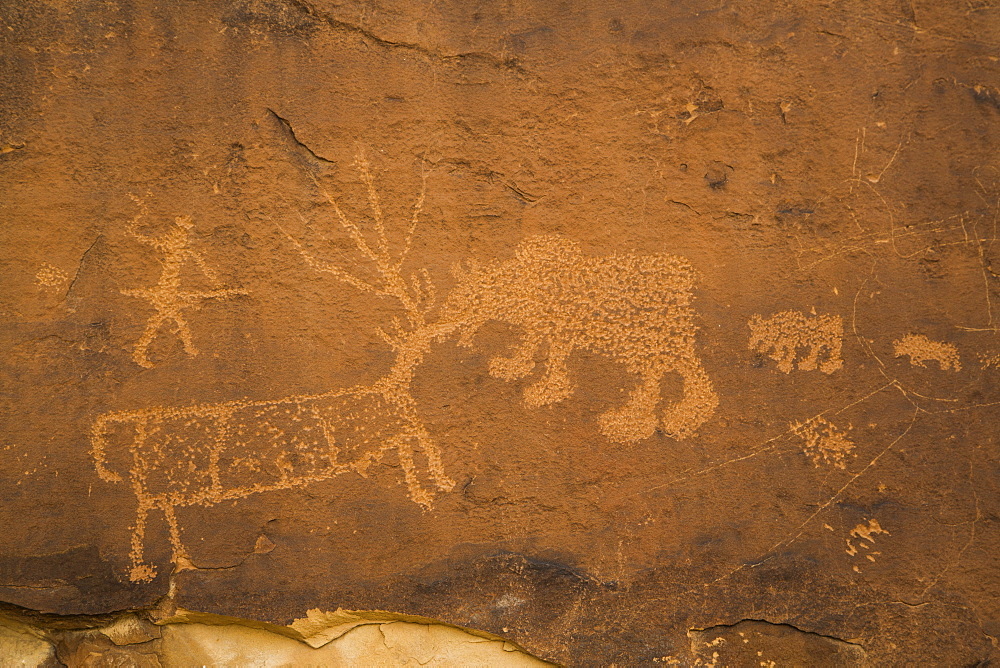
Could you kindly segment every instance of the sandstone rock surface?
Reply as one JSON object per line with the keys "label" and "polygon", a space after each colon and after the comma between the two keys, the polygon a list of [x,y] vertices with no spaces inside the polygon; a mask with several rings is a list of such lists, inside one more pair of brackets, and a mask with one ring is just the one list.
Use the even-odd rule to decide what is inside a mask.
{"label": "sandstone rock surface", "polygon": [[668,0],[661,2],[218,0],[191,2],[26,0],[0,4],[0,528],[0,597],[11,620],[0,639],[40,662],[152,643],[169,644],[180,624],[137,644],[142,624],[68,639],[131,611],[165,620],[181,609],[285,629],[312,610],[386,611],[483,633],[491,641],[561,665],[947,665],[983,665],[998,658],[1000,631],[1000,243],[1000,8],[994,2]]}

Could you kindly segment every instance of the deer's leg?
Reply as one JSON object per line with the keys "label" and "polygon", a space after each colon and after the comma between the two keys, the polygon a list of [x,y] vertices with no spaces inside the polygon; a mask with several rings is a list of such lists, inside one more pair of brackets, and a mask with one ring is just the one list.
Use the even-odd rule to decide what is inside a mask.
{"label": "deer's leg", "polygon": [[417,475],[412,448],[410,441],[410,437],[401,435],[393,438],[393,444],[397,451],[399,461],[403,469],[411,500],[428,510],[431,506],[433,498],[430,493],[424,490]]}
{"label": "deer's leg", "polygon": [[617,442],[628,442],[640,440],[649,437],[654,433],[658,423],[656,409],[660,399],[660,387],[663,371],[649,370],[643,373],[641,381],[631,392],[627,403],[619,408],[606,411],[599,419],[601,432],[611,440]]}
{"label": "deer's leg", "polygon": [[152,565],[144,563],[143,558],[145,534],[149,511],[154,507],[152,500],[142,494],[139,499],[136,522],[132,529],[130,559],[131,564],[129,577],[132,582],[148,582],[154,578],[156,571]]}
{"label": "deer's leg", "polygon": [[541,341],[540,337],[535,332],[527,332],[511,356],[507,357],[499,356],[492,358],[489,362],[489,371],[492,376],[509,381],[522,378],[530,373],[535,366],[534,355]]}
{"label": "deer's leg", "polygon": [[455,482],[445,472],[441,457],[440,450],[428,432],[422,426],[418,426],[416,432],[416,438],[428,461],[428,469],[431,477],[440,490],[447,492],[454,488]]}
{"label": "deer's leg", "polygon": [[173,505],[165,501],[159,505],[164,514],[169,528],[170,541],[172,550],[172,560],[177,570],[184,570],[192,566],[190,558],[181,541],[180,534],[180,530]]}
{"label": "deer's leg", "polygon": [[675,369],[683,376],[683,399],[666,411],[663,421],[663,428],[669,435],[678,440],[691,436],[714,412],[718,404],[718,396],[715,392],[711,380],[692,350],[690,356],[683,360]]}
{"label": "deer's leg", "polygon": [[570,396],[574,388],[568,376],[567,361],[574,348],[574,341],[568,337],[561,337],[557,331],[549,342],[549,356],[542,379],[525,389],[524,394],[525,404],[529,407],[539,407],[560,401]]}

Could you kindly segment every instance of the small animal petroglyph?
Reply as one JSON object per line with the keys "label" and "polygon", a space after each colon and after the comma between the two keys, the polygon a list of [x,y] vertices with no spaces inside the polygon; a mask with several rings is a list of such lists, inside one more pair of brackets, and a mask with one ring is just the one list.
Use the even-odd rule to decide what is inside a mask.
{"label": "small animal petroglyph", "polygon": [[941,370],[947,370],[960,371],[961,367],[958,350],[953,344],[931,340],[923,335],[910,333],[899,340],[893,342],[895,357],[909,356],[911,365],[925,367],[928,360],[937,362]]}
{"label": "small animal petroglyph", "polygon": [[[527,376],[535,366],[533,357],[540,346],[547,346],[548,358],[541,378],[523,390],[527,407],[537,407],[564,400],[575,391],[567,372],[567,360],[575,349],[586,349],[620,362],[640,379],[625,405],[600,416],[601,433],[616,442],[634,441],[651,436],[659,424],[672,437],[681,439],[692,435],[715,411],[719,400],[695,350],[694,310],[691,305],[694,272],[685,259],[665,254],[586,257],[573,241],[547,234],[521,242],[513,259],[458,270],[458,285],[447,303],[444,318],[460,322],[460,342],[470,346],[474,334],[488,321],[498,321],[522,328],[522,340],[512,356],[491,359],[490,374],[509,381]],[[660,419],[657,414],[662,377],[674,371],[684,379],[683,398]]]}
{"label": "small animal petroglyph", "polygon": [[[830,315],[807,315],[801,312],[789,310],[778,313],[767,319],[755,314],[748,323],[751,331],[749,346],[751,351],[767,354],[776,362],[778,370],[788,373],[792,370],[800,348],[806,351],[804,357],[799,358],[798,369],[806,371],[818,369],[829,375],[843,366],[841,357],[843,326],[841,317]],[[820,355],[825,355],[825,360],[820,362]]]}
{"label": "small animal petroglyph", "polygon": [[[847,547],[844,551],[852,557],[862,553],[868,561],[875,562],[876,556],[881,554],[881,552],[871,550],[875,543],[875,535],[881,534],[890,535],[888,531],[882,528],[877,520],[873,518],[868,520],[867,524],[861,523],[849,532],[849,537],[845,540]],[[856,572],[860,572],[860,568],[856,565],[852,568]],[[852,541],[852,539],[858,540],[857,546]]]}
{"label": "small animal petroglyph", "polygon": [[687,665],[692,667],[717,668],[720,656],[718,651],[713,651],[710,657],[704,658],[700,656],[695,657],[693,664],[688,660],[679,658],[672,655],[668,655],[660,657],[655,657],[652,659],[653,663],[663,663],[668,666],[683,666]]}
{"label": "small animal petroglyph", "polygon": [[[145,329],[136,344],[132,355],[135,362],[148,369],[155,365],[148,358],[148,348],[164,325],[171,322],[174,326],[174,332],[181,340],[185,352],[191,357],[199,353],[193,344],[189,325],[183,315],[183,310],[199,308],[203,300],[248,294],[242,289],[221,287],[213,269],[207,265],[201,253],[190,248],[190,233],[194,225],[189,217],[183,216],[175,218],[174,228],[160,237],[150,237],[137,231],[137,223],[144,211],[128,226],[128,233],[140,242],[163,253],[161,274],[156,285],[145,288],[122,290],[122,294],[148,301],[155,311],[148,319]],[[181,272],[184,265],[189,259],[216,288],[208,291],[182,291],[181,286]]]}
{"label": "small animal petroglyph", "polygon": [[38,286],[50,288],[60,288],[63,284],[69,280],[68,274],[64,271],[46,262],[41,265],[35,276],[35,281]]}
{"label": "small animal petroglyph", "polygon": [[802,423],[790,425],[792,432],[804,440],[803,451],[817,467],[824,463],[842,469],[846,468],[847,459],[854,455],[855,444],[847,438],[846,433],[821,416],[817,416]]}
{"label": "small animal petroglyph", "polygon": [[983,369],[994,368],[1000,368],[1000,352],[995,354],[983,354],[979,356],[980,363]]}

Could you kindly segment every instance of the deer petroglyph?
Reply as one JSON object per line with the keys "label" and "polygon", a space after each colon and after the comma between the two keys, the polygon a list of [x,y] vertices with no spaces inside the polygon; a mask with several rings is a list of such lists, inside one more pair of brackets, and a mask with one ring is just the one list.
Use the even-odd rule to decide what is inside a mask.
{"label": "deer petroglyph", "polygon": [[[393,451],[401,465],[411,500],[429,509],[433,496],[420,483],[413,453],[421,452],[426,459],[428,472],[438,490],[449,491],[455,484],[444,472],[439,449],[417,415],[415,403],[408,389],[413,367],[442,329],[429,328],[403,346],[397,366],[386,377],[372,385],[308,396],[294,396],[272,401],[235,401],[178,408],[158,407],[104,414],[93,424],[92,451],[99,475],[108,482],[120,482],[126,471],[138,502],[137,520],[133,527],[130,576],[133,581],[151,580],[156,571],[142,559],[148,513],[162,511],[169,527],[174,563],[190,561],[181,539],[175,508],[192,505],[209,505],[262,492],[303,486],[350,472],[362,475]],[[109,458],[124,460],[120,473],[111,467]],[[128,444],[126,453],[119,445]]]}

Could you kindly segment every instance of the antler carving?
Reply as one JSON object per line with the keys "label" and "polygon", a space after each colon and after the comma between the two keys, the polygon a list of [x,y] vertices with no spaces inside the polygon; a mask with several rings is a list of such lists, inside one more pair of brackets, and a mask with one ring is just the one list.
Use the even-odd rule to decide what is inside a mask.
{"label": "antler carving", "polygon": [[[322,187],[314,175],[310,175],[319,192],[332,207],[340,227],[349,237],[360,254],[375,271],[377,278],[372,281],[366,280],[334,264],[317,258],[298,240],[278,225],[309,266],[318,272],[326,273],[362,291],[397,300],[404,310],[411,331],[426,325],[426,314],[436,304],[436,291],[430,276],[425,268],[411,274],[408,281],[403,275],[402,268],[412,246],[412,240],[418,226],[426,194],[427,172],[421,168],[421,189],[414,203],[410,220],[404,236],[402,247],[394,257],[384,217],[368,159],[360,146],[354,163],[366,188],[369,205],[373,216],[374,240],[369,239],[361,227],[347,216],[337,199]],[[397,320],[394,324],[394,335],[379,329],[379,335],[396,349],[407,332]],[[299,213],[300,219],[308,226],[309,222]]]}

